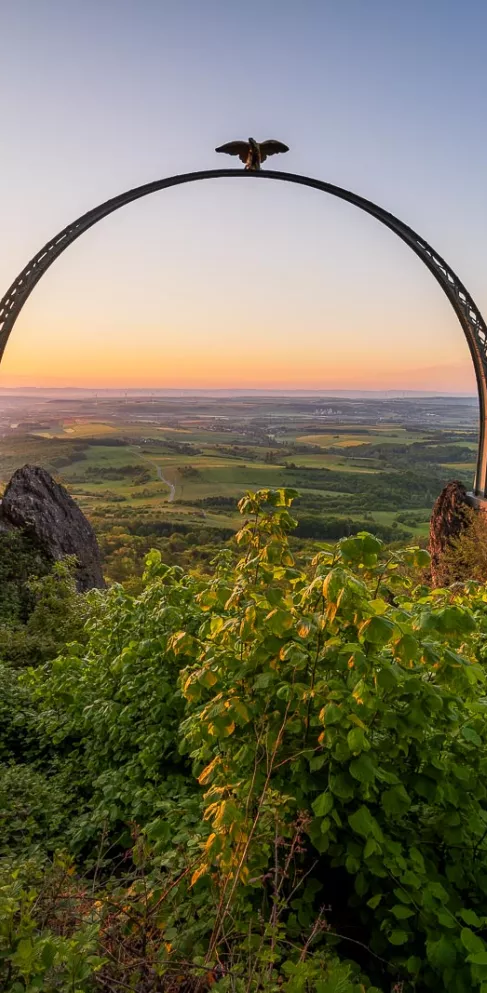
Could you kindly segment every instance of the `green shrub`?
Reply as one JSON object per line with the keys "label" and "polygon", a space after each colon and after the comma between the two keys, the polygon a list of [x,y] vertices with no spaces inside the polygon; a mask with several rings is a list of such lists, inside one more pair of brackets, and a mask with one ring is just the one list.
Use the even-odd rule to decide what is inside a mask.
{"label": "green shrub", "polygon": [[160,553],[154,552],[147,558],[147,590],[134,598],[117,585],[104,595],[97,594],[92,618],[87,625],[87,646],[74,643],[68,653],[26,677],[38,708],[37,732],[42,749],[62,757],[63,776],[78,787],[81,803],[73,815],[69,835],[76,849],[97,839],[101,830],[119,831],[121,844],[129,844],[128,822],[147,823],[157,810],[167,805],[181,808],[186,799],[190,807],[197,787],[191,776],[189,763],[178,751],[178,728],[184,709],[184,699],[177,685],[181,659],[168,647],[169,639],[182,623],[197,631],[202,613],[194,601],[200,585],[176,567],[170,569],[162,564]]}
{"label": "green shrub", "polygon": [[31,577],[26,586],[30,604],[28,616],[23,623],[19,619],[0,625],[1,657],[3,661],[19,667],[39,664],[54,657],[65,648],[67,642],[82,638],[86,618],[93,610],[96,594],[87,595],[77,593],[75,578],[75,559],[70,557],[51,565],[49,573],[40,577]]}
{"label": "green shrub", "polygon": [[0,761],[10,760],[14,758],[19,758],[24,752],[32,716],[30,695],[28,689],[20,684],[17,672],[7,665],[0,663]]}
{"label": "green shrub", "polygon": [[0,624],[10,624],[17,621],[25,621],[34,606],[34,598],[29,585],[29,580],[46,574],[51,569],[51,564],[33,539],[19,530],[0,532]]}
{"label": "green shrub", "polygon": [[[339,905],[327,917],[332,933],[356,927],[371,951],[368,967],[374,969],[374,955],[389,962],[391,971],[419,989],[473,990],[487,981],[487,946],[482,936],[487,906],[487,774],[484,670],[476,663],[477,626],[471,609],[445,595],[409,595],[407,578],[398,577],[401,556],[392,555],[383,563],[381,542],[363,533],[318,556],[312,578],[294,569],[285,538],[293,523],[289,515],[290,496],[284,492],[258,494],[243,501],[241,510],[254,516],[237,537],[245,555],[237,567],[236,583],[222,610],[219,579],[198,598],[209,615],[191,644],[186,633],[175,636],[195,658],[182,681],[192,711],[183,728],[200,783],[206,787],[204,816],[211,829],[200,874],[217,872],[226,883],[214,934],[221,938],[238,901],[241,915],[254,902],[273,864],[276,837],[289,838],[299,817],[305,825],[311,848],[302,851],[303,866],[324,892],[339,891]],[[428,556],[418,548],[401,557],[422,567]],[[289,915],[288,926],[291,935],[297,916]],[[298,923],[304,908],[295,900]],[[349,924],[339,925],[345,910]]]}
{"label": "green shrub", "polygon": [[33,850],[41,843],[43,848],[49,848],[53,850],[61,844],[61,827],[66,825],[67,798],[61,786],[30,766],[12,763],[0,766],[0,856],[10,856],[14,853],[23,855]]}
{"label": "green shrub", "polygon": [[[105,961],[96,953],[99,946],[99,922],[91,920],[75,891],[70,893],[70,869],[60,864],[52,866],[38,859],[25,857],[21,863],[0,864],[0,988],[7,993],[87,993],[95,989],[94,978]],[[79,920],[83,911],[87,919]]]}
{"label": "green shrub", "polygon": [[[84,910],[70,934],[82,943],[87,932],[94,963],[73,989],[112,988],[120,983],[140,992],[157,986],[211,967],[220,990],[340,993],[487,992],[487,729],[486,714],[487,596],[480,585],[431,592],[421,581],[429,558],[419,547],[393,552],[365,531],[320,551],[311,567],[297,568],[290,551],[292,490],[265,491],[245,496],[239,507],[247,520],[237,537],[240,561],[224,550],[210,579],[196,578],[163,564],[157,551],[149,555],[144,591],[133,598],[119,586],[88,599],[91,612],[83,637],[61,656],[21,677],[20,692],[29,694],[29,732],[38,749],[27,767],[6,766],[7,787],[19,775],[10,809],[10,836],[17,847],[23,841],[18,822],[30,791],[26,845],[51,846],[53,837],[76,854],[101,908],[97,918]],[[105,962],[107,934],[119,936],[119,972]],[[35,909],[30,930],[47,941],[54,927],[42,929]],[[106,907],[112,924],[96,932]],[[89,889],[79,880],[76,901]],[[23,935],[17,909],[14,924]]]}

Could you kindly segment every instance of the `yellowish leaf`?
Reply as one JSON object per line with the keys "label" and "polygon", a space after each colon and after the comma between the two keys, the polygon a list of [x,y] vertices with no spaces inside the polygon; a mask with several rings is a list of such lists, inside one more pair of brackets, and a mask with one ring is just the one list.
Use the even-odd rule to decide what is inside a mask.
{"label": "yellowish leaf", "polygon": [[365,730],[367,730],[367,726],[357,715],[353,713],[349,713],[348,717],[351,722],[352,722],[361,728]]}
{"label": "yellowish leaf", "polygon": [[207,852],[210,850],[217,836],[214,832],[212,832],[206,841],[204,847]]}
{"label": "yellowish leaf", "polygon": [[209,779],[217,764],[219,764],[220,760],[219,756],[216,756],[203,770],[198,777],[198,781],[200,785],[204,785]]}
{"label": "yellowish leaf", "polygon": [[204,864],[198,868],[193,874],[191,878],[190,885],[191,887],[195,885],[199,878],[206,874],[208,870],[208,865]]}
{"label": "yellowish leaf", "polygon": [[237,699],[233,699],[232,702],[233,708],[236,712],[244,721],[250,721],[250,716],[246,706],[242,701]]}

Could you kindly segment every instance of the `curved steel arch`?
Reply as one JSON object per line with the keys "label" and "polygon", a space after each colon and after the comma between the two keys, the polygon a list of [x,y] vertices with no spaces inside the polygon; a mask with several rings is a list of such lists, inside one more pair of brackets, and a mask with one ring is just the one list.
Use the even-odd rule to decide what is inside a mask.
{"label": "curved steel arch", "polygon": [[296,174],[268,170],[252,171],[224,168],[223,169],[199,171],[170,177],[140,186],[111,199],[89,211],[65,228],[36,254],[14,281],[0,303],[0,362],[3,355],[9,336],[25,302],[41,277],[60,254],[81,235],[100,220],[121,207],[154,192],[187,183],[207,179],[234,177],[243,177],[250,182],[256,179],[273,179],[314,188],[348,202],[371,215],[391,230],[416,253],[437,280],[453,308],[467,340],[476,374],[480,409],[480,431],[474,494],[483,499],[487,494],[487,447],[486,426],[487,400],[487,328],[479,310],[464,285],[438,253],[412,229],[386,210],[361,196],[329,183]]}

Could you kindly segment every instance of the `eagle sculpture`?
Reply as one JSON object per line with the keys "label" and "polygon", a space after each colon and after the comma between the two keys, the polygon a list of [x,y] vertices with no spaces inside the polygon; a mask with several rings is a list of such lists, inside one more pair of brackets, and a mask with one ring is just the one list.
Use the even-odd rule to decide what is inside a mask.
{"label": "eagle sculpture", "polygon": [[253,138],[249,138],[248,142],[242,141],[232,141],[216,148],[215,151],[219,153],[224,153],[237,156],[245,163],[245,169],[251,171],[256,171],[260,170],[262,164],[268,156],[289,151],[288,146],[277,140],[271,139],[259,143]]}

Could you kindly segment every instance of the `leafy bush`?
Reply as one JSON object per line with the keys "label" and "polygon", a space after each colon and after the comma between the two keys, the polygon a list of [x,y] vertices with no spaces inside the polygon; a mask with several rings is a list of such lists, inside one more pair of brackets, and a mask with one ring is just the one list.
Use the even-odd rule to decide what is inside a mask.
{"label": "leafy bush", "polygon": [[19,757],[22,752],[32,715],[29,711],[31,704],[30,696],[28,690],[19,683],[18,675],[11,667],[0,663],[0,761],[10,760],[15,757]]}
{"label": "leafy bush", "polygon": [[1,644],[1,656],[4,661],[16,666],[36,665],[52,658],[65,648],[66,643],[78,638],[82,639],[85,620],[93,602],[83,595],[77,593],[75,578],[75,564],[73,558],[67,558],[52,565],[48,573],[40,577],[30,577],[26,585],[26,593],[30,599],[30,610],[24,624],[19,620],[0,626]]}
{"label": "leafy bush", "polygon": [[178,752],[177,730],[184,710],[184,701],[177,685],[180,663],[168,646],[169,639],[183,622],[190,630],[200,612],[195,603],[198,581],[183,575],[181,569],[163,566],[159,552],[152,552],[147,561],[147,589],[138,597],[132,597],[117,585],[106,594],[92,593],[93,614],[87,626],[88,645],[72,644],[69,654],[30,674],[29,680],[38,710],[37,732],[42,749],[62,755],[62,766],[66,779],[77,784],[83,801],[73,815],[69,833],[70,841],[77,849],[95,839],[103,828],[120,832],[120,842],[127,845],[131,838],[126,824],[131,821],[143,824],[167,804],[182,807],[185,795],[195,794],[196,787],[189,774],[188,762]]}
{"label": "leafy bush", "polygon": [[[26,844],[50,851],[55,840],[78,857],[79,871],[62,884],[66,910],[45,911],[45,889],[36,881],[31,902],[18,898],[19,870],[6,868],[4,897],[12,914],[2,956],[10,975],[6,990],[179,989],[183,980],[192,993],[216,983],[219,991],[365,993],[487,992],[487,728],[486,715],[487,595],[479,584],[431,592],[422,580],[429,556],[422,549],[386,550],[378,538],[364,532],[321,549],[311,567],[297,568],[287,540],[295,525],[290,513],[293,491],[264,491],[244,497],[239,507],[247,521],[236,538],[241,556],[236,566],[229,550],[221,551],[211,578],[196,578],[163,563],[159,552],[148,557],[144,591],[133,598],[120,587],[92,595],[83,646],[76,642],[62,655],[6,685],[14,708],[27,704],[31,748],[4,769],[6,787],[18,776],[8,822],[15,848],[23,841],[19,821],[30,794]],[[69,953],[58,941],[68,933],[76,963],[85,940],[88,972],[68,978]],[[43,973],[29,971],[22,958],[38,962],[44,940],[54,944]],[[15,754],[16,717],[6,730],[5,755]]]}
{"label": "leafy bush", "polygon": [[37,843],[42,842],[44,848],[55,849],[61,842],[60,830],[66,815],[66,794],[51,780],[29,765],[12,763],[1,766],[0,773],[0,855],[23,854],[35,849]]}
{"label": "leafy bush", "polygon": [[26,620],[33,606],[33,596],[28,584],[29,579],[44,575],[51,569],[51,564],[47,559],[33,539],[20,531],[14,531],[0,532],[0,624],[10,623]]}
{"label": "leafy bush", "polygon": [[[295,570],[285,538],[293,523],[287,510],[291,499],[285,492],[247,497],[240,508],[255,517],[238,535],[245,554],[237,568],[237,581],[222,611],[219,579],[198,598],[210,615],[191,644],[195,663],[185,671],[184,691],[193,709],[183,728],[200,783],[206,787],[204,816],[211,828],[200,873],[218,871],[224,892],[213,936],[220,937],[237,898],[242,909],[257,897],[271,867],[277,838],[291,836],[297,817],[306,817],[311,848],[303,853],[304,865],[327,895],[334,890],[339,902],[327,918],[333,932],[358,928],[372,954],[367,966],[373,969],[375,956],[387,960],[402,982],[409,976],[416,989],[437,989],[440,978],[446,991],[478,989],[487,977],[487,946],[479,933],[485,926],[486,887],[487,785],[485,703],[485,676],[474,655],[477,629],[470,609],[436,595],[410,596],[407,580],[398,575],[401,555],[381,564],[381,542],[364,533],[318,555],[312,579]],[[401,558],[423,567],[428,555],[418,549]],[[349,917],[345,929],[340,923],[344,910]],[[288,923],[291,935],[295,920],[291,914]]]}
{"label": "leafy bush", "polygon": [[[99,935],[99,921],[91,920],[79,894],[73,891],[70,877],[73,870],[60,863],[50,866],[35,857],[17,864],[5,865],[0,870],[0,988],[8,993],[33,993],[40,990],[44,993],[86,993],[94,989],[94,978],[103,964],[103,959],[96,954]],[[80,914],[86,918],[80,922]]]}

